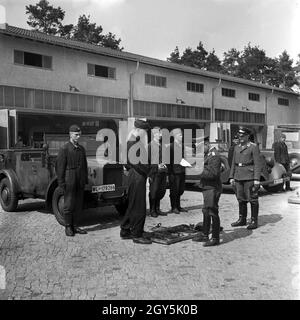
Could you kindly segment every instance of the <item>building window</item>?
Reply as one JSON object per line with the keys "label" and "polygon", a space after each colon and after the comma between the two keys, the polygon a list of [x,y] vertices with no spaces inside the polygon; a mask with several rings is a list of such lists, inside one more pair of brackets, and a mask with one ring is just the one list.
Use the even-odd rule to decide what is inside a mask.
{"label": "building window", "polygon": [[79,112],[84,112],[101,114],[126,115],[127,111],[127,99],[87,95],[75,93],[68,93],[55,91],[41,90],[36,89],[6,86],[0,86],[0,107],[14,107],[35,109],[56,110]]}
{"label": "building window", "polygon": [[278,104],[281,105],[285,106],[289,106],[289,100],[285,98],[278,98]]}
{"label": "building window", "polygon": [[166,77],[163,77],[149,74],[145,74],[145,84],[148,85],[159,87],[164,87],[165,89],[167,85],[167,81]]}
{"label": "building window", "polygon": [[258,94],[249,92],[248,95],[248,99],[254,101],[260,101],[260,95]]}
{"label": "building window", "polygon": [[182,118],[180,119],[201,120],[210,120],[210,109],[206,108],[191,106],[184,106],[155,102],[150,102],[134,100],[134,105],[133,103],[134,111],[134,116],[149,117],[158,118],[156,117],[164,118],[175,119]]}
{"label": "building window", "polygon": [[197,92],[199,93],[203,93],[204,89],[204,85],[200,83],[188,82],[187,83],[187,91]]}
{"label": "building window", "polygon": [[50,56],[43,55],[34,53],[21,51],[17,50],[14,50],[14,63],[19,64],[30,66],[39,67],[39,68],[52,69],[52,57]]}
{"label": "building window", "polygon": [[222,96],[228,97],[235,98],[235,90],[226,88],[222,88]]}
{"label": "building window", "polygon": [[219,109],[215,109],[215,120],[218,121],[230,122],[245,123],[249,123],[258,124],[256,123],[264,124],[265,122],[265,114],[261,113],[244,112],[228,110]]}
{"label": "building window", "polygon": [[116,70],[115,68],[99,65],[89,64],[88,62],[87,67],[87,71],[88,75],[99,77],[112,79],[116,79]]}

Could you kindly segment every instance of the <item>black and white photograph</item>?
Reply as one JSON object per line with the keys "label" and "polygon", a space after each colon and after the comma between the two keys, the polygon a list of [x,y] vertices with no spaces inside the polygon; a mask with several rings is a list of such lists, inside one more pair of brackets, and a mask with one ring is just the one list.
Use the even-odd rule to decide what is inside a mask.
{"label": "black and white photograph", "polygon": [[201,316],[201,302],[223,300],[300,300],[300,83],[300,0],[11,0],[0,0],[0,300],[46,300],[99,301],[93,319],[176,316]]}

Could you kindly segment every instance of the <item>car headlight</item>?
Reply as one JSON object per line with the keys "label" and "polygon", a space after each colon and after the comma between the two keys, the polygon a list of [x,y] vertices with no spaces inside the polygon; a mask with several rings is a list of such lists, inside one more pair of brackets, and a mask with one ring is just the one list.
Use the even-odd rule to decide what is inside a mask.
{"label": "car headlight", "polygon": [[298,159],[294,158],[292,159],[291,159],[290,163],[290,167],[293,168],[298,165]]}
{"label": "car headlight", "polygon": [[270,166],[268,167],[273,168],[275,164],[275,162],[273,158],[271,157],[266,157],[265,159],[267,166]]}

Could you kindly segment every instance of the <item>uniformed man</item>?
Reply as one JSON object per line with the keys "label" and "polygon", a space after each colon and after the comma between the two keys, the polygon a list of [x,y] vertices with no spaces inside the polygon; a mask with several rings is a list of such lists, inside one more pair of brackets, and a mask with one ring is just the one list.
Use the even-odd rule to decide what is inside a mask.
{"label": "uniformed man", "polygon": [[[203,246],[214,246],[220,243],[220,228],[219,208],[218,204],[222,191],[222,184],[220,176],[221,174],[221,160],[220,156],[215,148],[210,145],[209,141],[209,137],[205,137],[204,142],[204,166],[203,171],[200,177],[200,185],[199,185],[202,190],[203,196],[203,223],[202,234],[194,238],[193,237],[193,241],[204,242]],[[209,235],[211,223],[212,223],[212,236],[209,240]]]}
{"label": "uniformed man", "polygon": [[151,141],[148,145],[148,153],[150,160],[150,167],[151,167],[149,175],[149,193],[150,215],[153,217],[158,217],[159,215],[166,216],[167,213],[160,211],[160,201],[164,196],[166,192],[166,187],[167,167],[162,161],[162,157],[161,132],[160,127],[156,127],[152,128],[153,139]]}
{"label": "uniformed man", "polygon": [[79,144],[78,141],[81,135],[81,128],[77,125],[72,125],[69,129],[70,140],[59,150],[56,165],[56,172],[59,186],[64,192],[64,207],[65,229],[66,236],[73,236],[77,233],[82,234],[86,234],[86,231],[76,226],[78,222],[79,215],[83,207],[84,188],[88,181],[88,174],[86,154],[84,147]]}
{"label": "uniformed man", "polygon": [[[146,181],[150,170],[150,166],[148,163],[147,151],[145,147],[142,143],[140,143],[147,130],[151,128],[147,122],[139,119],[135,121],[133,129],[127,143],[127,162],[126,167],[128,171],[128,207],[121,223],[120,237],[123,239],[133,239],[133,242],[141,244],[152,244],[151,240],[143,236],[146,216]],[[136,157],[141,157],[142,153],[146,155],[146,159],[144,159],[144,163],[141,162],[137,163],[129,156],[137,143],[139,147],[136,152]]]}
{"label": "uniformed man", "polygon": [[184,147],[182,143],[182,131],[180,128],[176,128],[171,131],[174,138],[170,145],[167,149],[170,155],[170,164],[167,165],[168,169],[169,182],[170,192],[170,196],[171,208],[170,213],[180,214],[180,212],[187,212],[187,210],[181,207],[180,202],[180,196],[184,193],[185,187],[185,166],[180,165],[180,161],[184,156]]}
{"label": "uniformed man", "polygon": [[233,156],[233,151],[234,153],[235,146],[239,144],[239,139],[238,134],[235,134],[232,141],[232,145],[230,147],[228,151],[228,163],[230,167],[231,167]]}
{"label": "uniformed man", "polygon": [[247,128],[240,128],[238,132],[240,143],[235,147],[233,157],[229,178],[231,184],[235,187],[236,195],[239,205],[239,219],[235,222],[231,224],[234,227],[247,225],[247,203],[250,202],[251,206],[251,221],[247,228],[248,229],[256,229],[258,225],[258,214],[259,210],[258,193],[260,186],[260,181],[261,167],[259,157],[259,149],[257,145],[249,141],[249,137],[252,131]]}
{"label": "uniformed man", "polygon": [[[274,155],[275,161],[283,165],[288,175],[291,176],[290,163],[289,155],[288,154],[288,150],[287,146],[285,142],[286,138],[286,135],[282,133],[280,136],[279,141],[276,141],[273,146],[274,150]],[[294,190],[290,187],[290,182],[289,180],[285,182],[285,191],[290,191]]]}

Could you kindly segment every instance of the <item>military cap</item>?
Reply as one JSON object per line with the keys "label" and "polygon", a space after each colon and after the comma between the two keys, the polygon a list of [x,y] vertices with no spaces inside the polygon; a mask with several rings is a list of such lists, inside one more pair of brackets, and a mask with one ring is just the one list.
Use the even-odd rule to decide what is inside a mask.
{"label": "military cap", "polygon": [[136,119],[134,123],[135,128],[143,129],[146,130],[150,129],[150,126],[148,122],[140,119]]}
{"label": "military cap", "polygon": [[79,126],[75,124],[74,124],[70,126],[69,131],[70,132],[81,132],[81,130]]}
{"label": "military cap", "polygon": [[238,133],[239,136],[250,135],[252,134],[251,130],[248,128],[244,127],[240,127]]}

